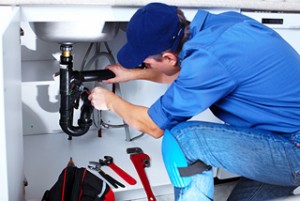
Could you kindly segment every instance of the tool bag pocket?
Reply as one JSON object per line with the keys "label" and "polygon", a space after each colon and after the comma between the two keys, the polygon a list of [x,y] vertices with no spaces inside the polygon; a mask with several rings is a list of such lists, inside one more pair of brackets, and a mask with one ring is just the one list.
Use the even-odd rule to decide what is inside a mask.
{"label": "tool bag pocket", "polygon": [[86,168],[80,168],[68,166],[62,172],[59,176],[58,180],[51,189],[46,191],[43,196],[42,201],[114,201],[114,194],[110,187],[102,180],[98,177],[89,172]]}

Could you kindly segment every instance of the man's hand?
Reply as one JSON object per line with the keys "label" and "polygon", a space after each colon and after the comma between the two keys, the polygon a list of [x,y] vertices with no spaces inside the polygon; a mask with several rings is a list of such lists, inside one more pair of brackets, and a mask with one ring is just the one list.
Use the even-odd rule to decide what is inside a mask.
{"label": "man's hand", "polygon": [[115,77],[107,80],[104,82],[108,84],[117,83],[126,82],[130,80],[134,79],[134,78],[131,72],[133,70],[129,70],[117,64],[115,65],[111,65],[106,67],[106,69],[108,69],[112,71],[115,75]]}
{"label": "man's hand", "polygon": [[88,98],[91,102],[92,105],[98,110],[109,110],[109,101],[111,101],[113,100],[113,96],[115,96],[115,94],[108,90],[100,87],[95,87],[92,91]]}

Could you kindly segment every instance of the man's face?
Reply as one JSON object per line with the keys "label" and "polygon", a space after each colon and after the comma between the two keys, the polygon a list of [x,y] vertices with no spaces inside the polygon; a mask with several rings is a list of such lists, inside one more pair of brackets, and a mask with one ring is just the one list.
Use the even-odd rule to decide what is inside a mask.
{"label": "man's face", "polygon": [[151,57],[149,57],[144,60],[144,62],[145,66],[152,69],[160,72],[166,75],[170,76],[175,74],[180,71],[180,67],[176,65],[177,61],[173,61],[173,63],[171,60],[164,57],[163,56],[161,60],[157,60]]}

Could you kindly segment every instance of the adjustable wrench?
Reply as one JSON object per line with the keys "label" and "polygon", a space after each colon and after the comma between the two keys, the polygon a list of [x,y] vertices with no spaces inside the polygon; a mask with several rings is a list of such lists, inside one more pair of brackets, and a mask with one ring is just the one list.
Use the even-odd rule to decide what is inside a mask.
{"label": "adjustable wrench", "polygon": [[131,185],[135,185],[136,184],[136,180],[127,173],[122,169],[114,163],[113,158],[110,156],[104,156],[105,161],[100,159],[99,161],[101,165],[106,165],[108,166],[114,171],[121,177],[129,184]]}
{"label": "adjustable wrench", "polygon": [[123,188],[125,188],[125,185],[115,179],[101,170],[101,164],[97,162],[91,161],[90,160],[88,167],[89,168],[96,171],[110,184],[115,188],[118,188],[119,186]]}
{"label": "adjustable wrench", "polygon": [[142,149],[138,147],[133,147],[135,148],[129,148],[127,149],[127,153],[130,154],[130,158],[134,165],[137,172],[139,176],[143,186],[148,198],[148,201],[156,201],[156,199],[151,189],[151,187],[144,168],[146,167],[150,167],[150,158],[147,154],[143,153]]}

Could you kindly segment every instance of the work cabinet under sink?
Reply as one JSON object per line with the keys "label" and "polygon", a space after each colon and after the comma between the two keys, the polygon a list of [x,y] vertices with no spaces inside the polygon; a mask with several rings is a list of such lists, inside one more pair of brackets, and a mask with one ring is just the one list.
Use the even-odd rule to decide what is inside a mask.
{"label": "work cabinet under sink", "polygon": [[[34,22],[65,21],[81,21],[83,15],[98,20],[121,23],[117,25],[126,27],[126,24],[138,7],[118,7],[114,8],[105,6],[70,6],[66,7],[58,6],[26,6],[21,8],[17,7],[11,10],[2,8],[0,12],[1,16],[7,13],[3,19],[9,19],[9,23],[0,24],[0,29],[2,36],[0,60],[3,67],[0,74],[0,78],[3,88],[0,92],[0,103],[3,112],[0,117],[0,155],[4,162],[0,169],[0,200],[31,200],[40,199],[44,192],[52,187],[61,172],[71,158],[78,167],[87,167],[90,161],[95,161],[107,155],[112,156],[117,164],[137,180],[136,186],[127,184],[106,166],[103,170],[126,184],[125,188],[114,189],[117,200],[129,200],[147,197],[144,190],[126,149],[132,147],[139,147],[151,157],[151,166],[146,169],[154,194],[158,196],[174,193],[165,169],[161,156],[161,139],[155,139],[145,134],[133,141],[129,141],[124,128],[116,128],[102,129],[102,137],[99,137],[99,124],[93,125],[86,134],[69,140],[67,135],[61,131],[59,124],[59,83],[54,75],[59,69],[60,44],[56,42],[47,42],[36,39],[32,30],[24,29],[24,36],[20,37],[20,24],[30,29],[30,23]],[[150,106],[167,89],[168,85],[161,85],[144,81],[134,81],[120,84],[121,94],[123,98],[135,104]],[[74,69],[80,69],[85,54],[91,43],[87,41],[75,41],[73,45]],[[297,39],[299,32],[299,27],[274,27],[270,25],[292,44],[296,50],[300,51],[300,45]],[[114,56],[125,40],[125,32],[120,28],[114,39],[108,42]],[[111,124],[123,124],[123,120],[108,111],[102,113],[102,119]],[[198,115],[195,119],[222,123],[213,116],[209,110]],[[215,177],[222,179],[237,177],[223,170],[215,170]],[[108,64],[108,60],[104,58],[95,62],[101,69]],[[187,16],[190,20],[196,12],[197,8],[187,9]],[[240,9],[207,9],[213,12],[219,12],[233,10],[240,13]],[[129,128],[131,138],[141,135],[139,131]],[[276,19],[285,13],[266,13],[268,19],[275,15]],[[111,88],[100,83],[86,84],[91,89],[97,85]],[[81,11],[82,16],[76,15],[73,19],[69,14],[75,11]],[[96,43],[87,59],[90,59],[95,52]],[[105,50],[105,46],[102,42],[97,48]],[[91,170],[92,173],[98,176],[97,172]],[[28,184],[24,189],[24,180]],[[253,13],[246,12],[251,17]],[[100,18],[96,13],[101,12]],[[78,114],[73,118],[77,120]],[[253,16],[263,15],[261,13]]]}

